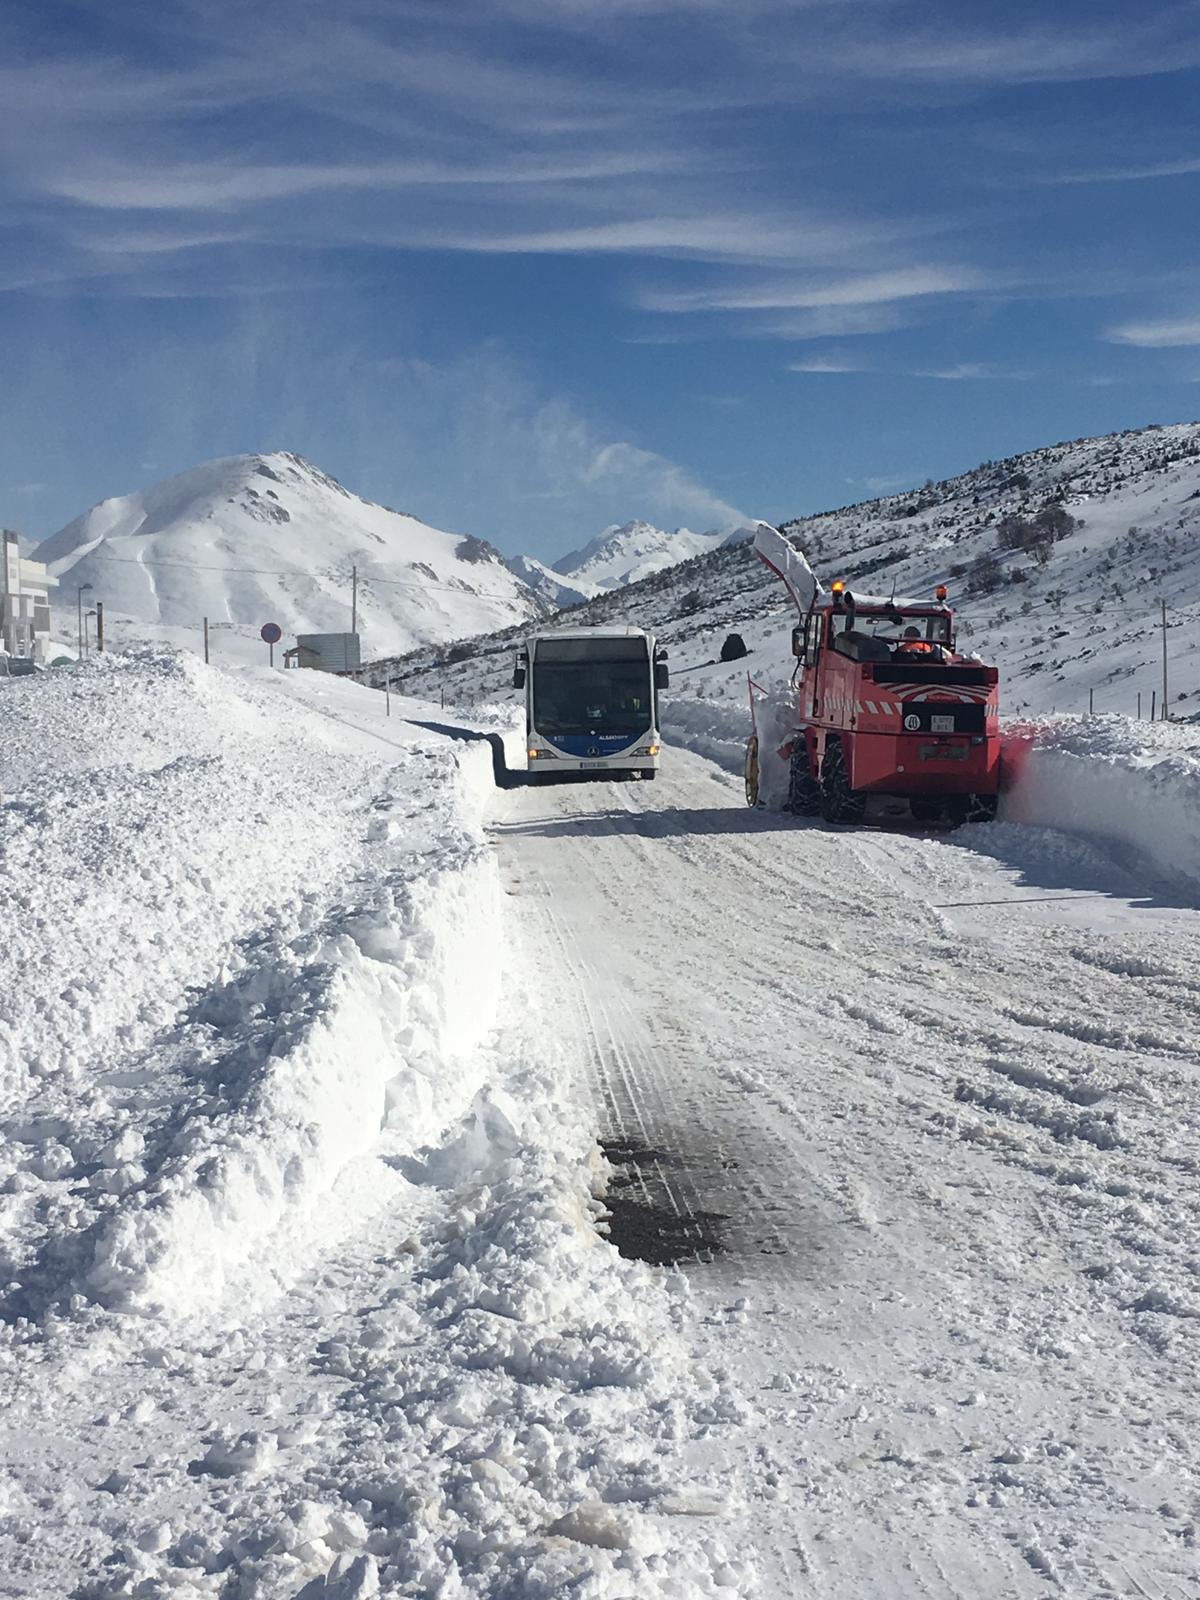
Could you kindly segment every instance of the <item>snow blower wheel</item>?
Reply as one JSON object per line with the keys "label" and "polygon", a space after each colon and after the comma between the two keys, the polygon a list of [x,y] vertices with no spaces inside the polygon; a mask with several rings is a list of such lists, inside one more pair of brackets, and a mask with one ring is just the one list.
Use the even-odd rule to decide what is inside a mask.
{"label": "snow blower wheel", "polygon": [[826,822],[856,823],[862,820],[866,806],[866,795],[851,788],[841,744],[831,741],[827,747],[821,769],[821,815]]}
{"label": "snow blower wheel", "polygon": [[798,735],[793,746],[789,765],[788,810],[795,816],[817,816],[821,810],[821,787],[813,775],[807,743],[803,735]]}

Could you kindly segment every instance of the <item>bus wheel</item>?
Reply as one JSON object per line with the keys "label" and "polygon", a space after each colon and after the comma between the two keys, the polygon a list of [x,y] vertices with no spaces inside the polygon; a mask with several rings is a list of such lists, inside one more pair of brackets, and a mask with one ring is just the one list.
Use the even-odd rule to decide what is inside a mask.
{"label": "bus wheel", "polygon": [[658,769],[654,768],[641,769],[640,775],[643,781],[653,781],[657,776]]}
{"label": "bus wheel", "polygon": [[759,802],[760,779],[758,739],[756,734],[747,739],[744,774],[746,803],[751,807],[756,807]]}

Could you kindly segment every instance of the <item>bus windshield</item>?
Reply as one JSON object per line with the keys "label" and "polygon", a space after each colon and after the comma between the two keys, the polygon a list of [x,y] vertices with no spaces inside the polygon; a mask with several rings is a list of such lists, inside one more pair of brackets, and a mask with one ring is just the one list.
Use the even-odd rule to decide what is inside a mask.
{"label": "bus windshield", "polygon": [[533,659],[531,725],[546,736],[588,733],[633,736],[651,727],[653,720],[653,691],[648,650],[644,639],[629,640],[539,641]]}

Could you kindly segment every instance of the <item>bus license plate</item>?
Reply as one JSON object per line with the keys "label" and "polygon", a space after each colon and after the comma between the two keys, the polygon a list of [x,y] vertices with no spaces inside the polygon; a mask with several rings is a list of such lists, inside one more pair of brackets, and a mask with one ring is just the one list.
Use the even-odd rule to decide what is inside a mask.
{"label": "bus license plate", "polygon": [[606,761],[582,761],[580,764],[581,769],[603,769],[607,767]]}

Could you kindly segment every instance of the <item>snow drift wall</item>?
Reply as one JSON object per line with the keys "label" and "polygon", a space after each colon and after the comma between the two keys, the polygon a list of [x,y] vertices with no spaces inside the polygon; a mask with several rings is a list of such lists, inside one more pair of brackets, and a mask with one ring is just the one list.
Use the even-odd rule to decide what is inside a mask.
{"label": "snow drift wall", "polygon": [[[400,1148],[413,1151],[431,1140],[469,1102],[479,1083],[474,1049],[495,1016],[498,982],[493,954],[499,937],[499,894],[494,856],[472,832],[459,828],[428,857],[403,859],[371,883],[365,899],[335,910],[319,929],[286,943],[267,944],[261,959],[207,995],[194,1020],[220,1031],[223,1047],[216,1103],[188,1117],[148,1178],[100,1231],[83,1288],[109,1308],[179,1315],[210,1305],[247,1261],[269,1256],[264,1276],[286,1278],[292,1240],[264,1249],[284,1225],[320,1208],[344,1171],[374,1148],[387,1128]],[[454,752],[462,767],[489,766],[485,748],[470,746]]]}
{"label": "snow drift wall", "polygon": [[1065,829],[1116,840],[1137,850],[1172,877],[1183,877],[1200,887],[1200,729],[1190,724],[1159,724],[1108,716],[1011,725],[1005,731],[1004,757],[1007,785],[1000,816],[1007,821]]}
{"label": "snow drift wall", "polygon": [[227,1288],[287,1280],[352,1213],[386,1198],[360,1186],[348,1200],[344,1178],[382,1139],[392,1150],[414,1150],[457,1117],[476,1091],[476,1047],[496,1015],[499,900],[497,870],[480,825],[493,788],[489,747],[451,741],[384,712],[381,696],[316,675],[218,671],[184,656],[109,657],[10,687],[0,699],[0,842],[10,909],[0,950],[0,1086],[12,1111],[0,1139],[0,1315],[37,1324],[78,1294],[107,1308],[177,1316],[215,1303]]}

